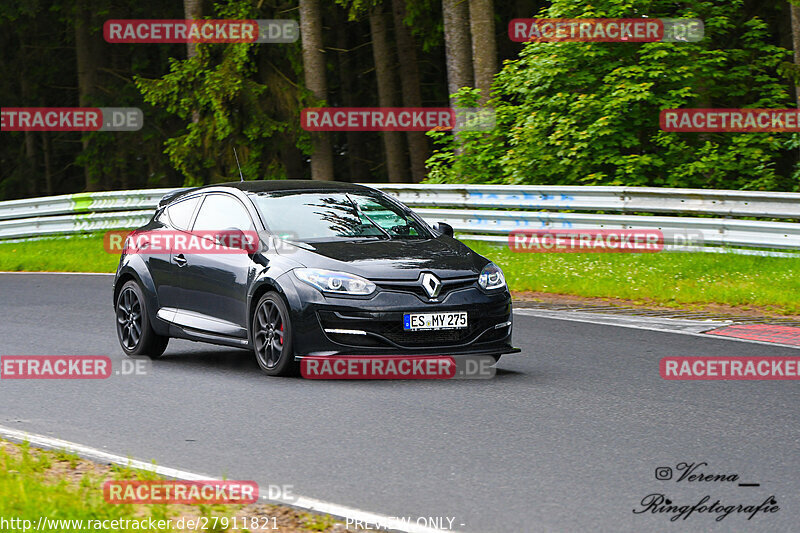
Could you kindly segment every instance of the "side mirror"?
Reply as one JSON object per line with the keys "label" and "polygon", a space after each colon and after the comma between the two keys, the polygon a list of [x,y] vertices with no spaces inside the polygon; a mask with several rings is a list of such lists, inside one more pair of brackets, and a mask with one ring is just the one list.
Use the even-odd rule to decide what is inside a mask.
{"label": "side mirror", "polygon": [[433,227],[434,230],[441,234],[446,235],[450,237],[454,237],[454,232],[453,227],[449,224],[442,222],[437,222]]}

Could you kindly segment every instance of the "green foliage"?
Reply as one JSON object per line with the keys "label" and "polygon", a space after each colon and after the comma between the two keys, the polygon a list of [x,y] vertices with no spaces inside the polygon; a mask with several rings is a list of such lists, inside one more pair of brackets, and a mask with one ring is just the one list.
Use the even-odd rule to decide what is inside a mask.
{"label": "green foliage", "polygon": [[428,52],[436,48],[444,45],[444,28],[440,0],[408,0],[406,3],[406,16],[404,21],[410,28],[412,33],[420,42],[424,51]]}
{"label": "green foliage", "polygon": [[381,0],[335,0],[335,3],[340,6],[346,11],[348,20],[351,21],[356,21],[367,15],[375,7],[381,5]]}
{"label": "green foliage", "polygon": [[[421,44],[423,51],[428,52],[436,47],[444,45],[443,25],[441,9],[441,0],[405,0],[406,15],[403,22],[408,26],[413,36],[417,38]],[[383,9],[389,13],[392,9],[391,0],[335,0],[336,4],[342,7],[347,12],[348,20],[353,21],[363,19],[373,7],[383,5]]]}
{"label": "green foliage", "polygon": [[492,100],[487,104],[497,109],[497,128],[490,134],[463,135],[461,158],[453,158],[452,137],[434,133],[439,149],[428,162],[433,181],[536,184],[618,185],[742,189],[798,189],[797,179],[778,174],[776,164],[796,142],[791,134],[757,133],[670,133],[659,130],[659,110],[671,108],[781,108],[793,106],[789,88],[777,70],[790,51],[772,44],[766,24],[758,18],[746,18],[742,0],[721,3],[697,0],[679,4],[664,0],[601,0],[588,5],[558,0],[542,13],[542,17],[680,17],[704,19],[706,37],[698,43],[527,43],[517,60],[507,61],[496,77]]}
{"label": "green foliage", "polygon": [[[134,78],[147,103],[162,107],[187,123],[186,132],[165,141],[165,152],[175,168],[185,176],[184,185],[191,186],[238,179],[238,171],[233,150],[237,149],[244,177],[248,180],[287,178],[280,160],[280,148],[293,144],[307,151],[306,135],[299,127],[299,112],[309,95],[296,85],[274,64],[272,54],[284,61],[284,66],[299,72],[300,64],[296,45],[231,44],[213,45],[198,44],[196,56],[183,60],[170,59],[170,72],[159,79]],[[250,19],[265,18],[252,3],[242,0],[232,0],[224,4],[217,4],[216,18],[235,19]],[[274,51],[276,46],[281,47],[281,53]]]}
{"label": "green foliage", "polygon": [[[449,181],[464,183],[476,182],[483,183],[503,183],[501,167],[498,163],[496,137],[496,133],[500,127],[502,117],[498,117],[498,126],[493,133],[478,131],[459,131],[457,137],[448,131],[432,131],[428,133],[437,147],[427,162],[429,169],[428,183],[445,183]],[[465,87],[454,94],[456,108],[477,108],[481,90]],[[458,143],[460,154],[456,154],[456,143]],[[502,123],[509,123],[507,115]]]}
{"label": "green foliage", "polygon": [[[451,133],[433,133],[437,149],[429,161],[431,181],[514,183],[616,184],[796,190],[800,181],[800,134],[693,134],[660,132],[657,113],[665,107],[793,107],[800,71],[785,47],[792,41],[786,2],[703,0],[600,0],[589,2],[494,2],[498,55],[506,60],[496,79],[492,104],[497,108],[498,128],[492,133],[461,132],[457,156]],[[198,55],[187,61],[185,44],[112,44],[102,40],[103,21],[110,19],[181,19],[184,15],[182,2],[92,0],[86,32],[76,33],[75,0],[7,0],[0,3],[0,99],[6,107],[75,107],[82,93],[86,105],[97,107],[138,107],[144,111],[144,127],[137,132],[4,132],[0,150],[0,200],[81,191],[165,187],[239,179],[232,149],[236,146],[246,179],[309,177],[310,136],[300,128],[300,110],[313,106],[377,106],[369,26],[365,16],[370,7],[382,1],[390,33],[390,0],[337,0],[321,3],[328,82],[327,102],[317,102],[303,87],[301,44],[197,45]],[[550,17],[696,17],[704,19],[707,37],[701,43],[544,43],[520,45],[503,36],[508,20],[550,4],[541,14]],[[406,0],[405,22],[415,38],[424,106],[447,105],[447,82],[441,0]],[[335,176],[367,182],[385,179],[385,157],[379,133],[329,133],[333,145]],[[297,0],[215,0],[202,2],[208,18],[280,19],[298,16]],[[81,49],[94,78],[78,87],[76,34],[83,36]],[[468,90],[458,95],[466,103],[476,95]]]}

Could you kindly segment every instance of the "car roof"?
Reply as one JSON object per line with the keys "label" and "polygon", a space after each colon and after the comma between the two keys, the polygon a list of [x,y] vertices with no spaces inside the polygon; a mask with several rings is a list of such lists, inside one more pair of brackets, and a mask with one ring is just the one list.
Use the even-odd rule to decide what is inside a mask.
{"label": "car roof", "polygon": [[211,192],[226,188],[232,188],[248,193],[298,191],[359,192],[375,192],[371,188],[356,184],[343,182],[312,180],[259,180],[257,181],[242,181],[213,184],[174,191],[164,196],[159,203],[159,207],[166,205],[187,194],[207,190]]}
{"label": "car roof", "polygon": [[361,185],[351,183],[331,181],[309,180],[262,180],[258,181],[247,181],[233,182],[218,184],[212,186],[232,187],[247,192],[257,193],[262,192],[305,190],[315,190],[338,191],[348,192],[349,191],[366,191],[370,189]]}

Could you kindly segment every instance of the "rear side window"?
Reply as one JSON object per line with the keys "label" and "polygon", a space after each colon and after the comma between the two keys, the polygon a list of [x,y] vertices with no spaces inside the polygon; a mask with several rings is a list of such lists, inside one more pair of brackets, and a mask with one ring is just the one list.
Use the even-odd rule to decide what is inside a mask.
{"label": "rear side window", "polygon": [[180,201],[171,205],[166,209],[171,223],[176,228],[182,230],[188,230],[191,222],[192,215],[199,200],[199,197],[195,197],[189,199]]}
{"label": "rear side window", "polygon": [[198,231],[218,231],[236,229],[248,231],[254,228],[250,217],[243,205],[234,197],[223,194],[209,194],[205,198],[195,221],[194,229]]}

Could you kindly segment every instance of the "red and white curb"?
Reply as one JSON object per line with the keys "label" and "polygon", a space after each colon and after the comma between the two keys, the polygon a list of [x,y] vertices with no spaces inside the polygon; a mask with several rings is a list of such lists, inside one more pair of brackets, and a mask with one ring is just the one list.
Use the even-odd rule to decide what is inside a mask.
{"label": "red and white curb", "polygon": [[728,336],[707,334],[710,331],[734,325],[733,321],[721,320],[701,320],[615,315],[592,312],[555,310],[527,308],[518,308],[513,310],[514,315],[578,322],[609,326],[694,336],[706,339],[734,341],[776,347],[800,349],[798,345]]}

